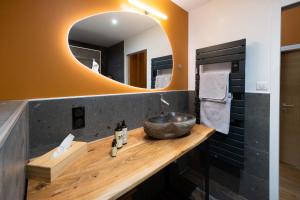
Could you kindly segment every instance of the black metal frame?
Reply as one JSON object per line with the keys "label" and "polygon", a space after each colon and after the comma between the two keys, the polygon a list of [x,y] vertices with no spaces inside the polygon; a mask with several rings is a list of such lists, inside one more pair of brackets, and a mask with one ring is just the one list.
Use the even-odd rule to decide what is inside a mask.
{"label": "black metal frame", "polygon": [[238,169],[244,168],[244,125],[245,103],[245,69],[246,47],[246,39],[239,40],[196,50],[196,70],[195,79],[196,83],[195,88],[196,95],[195,100],[195,105],[196,123],[200,125],[200,106],[201,102],[199,96],[200,70],[201,65],[231,62],[230,85],[230,91],[233,95],[233,99],[231,105],[231,111],[230,130],[228,135],[221,134],[217,132],[207,141],[206,148],[206,159],[205,182],[206,199],[209,200],[209,169],[210,163],[217,165],[224,162],[226,165],[230,165]]}
{"label": "black metal frame", "polygon": [[155,87],[155,82],[158,70],[168,69],[172,69],[173,67],[173,60],[172,55],[168,55],[168,56],[159,57],[151,59],[151,88],[154,89]]}
{"label": "black metal frame", "polygon": [[205,165],[205,200],[209,200],[210,190],[209,179],[210,181],[210,164],[209,147],[209,141],[208,139],[205,143],[205,152],[206,150],[205,157],[206,162]]}

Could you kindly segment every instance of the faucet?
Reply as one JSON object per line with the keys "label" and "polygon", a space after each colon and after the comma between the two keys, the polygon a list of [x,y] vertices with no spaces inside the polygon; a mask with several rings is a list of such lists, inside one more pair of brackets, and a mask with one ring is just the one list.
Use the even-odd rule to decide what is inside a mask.
{"label": "faucet", "polygon": [[163,98],[163,94],[160,94],[160,98],[161,108],[161,114],[164,114],[163,106],[166,105],[166,106],[170,106],[170,103],[168,102]]}

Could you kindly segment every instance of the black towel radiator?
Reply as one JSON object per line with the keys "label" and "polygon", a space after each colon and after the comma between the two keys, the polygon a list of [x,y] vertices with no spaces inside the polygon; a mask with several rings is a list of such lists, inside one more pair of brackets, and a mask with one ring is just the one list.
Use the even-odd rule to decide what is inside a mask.
{"label": "black towel radiator", "polygon": [[168,55],[168,56],[159,57],[151,59],[151,88],[154,89],[155,89],[155,84],[156,76],[158,75],[158,71],[161,70],[168,69],[172,69],[173,67],[173,60],[172,55]]}
{"label": "black towel radiator", "polygon": [[201,102],[199,96],[200,66],[212,64],[231,62],[231,70],[229,84],[229,90],[233,97],[231,104],[230,129],[229,134],[225,135],[217,132],[209,139],[205,145],[206,147],[206,159],[205,182],[206,199],[209,200],[209,169],[210,163],[220,167],[227,166],[225,167],[237,170],[244,168],[244,141],[245,131],[244,127],[245,113],[245,69],[246,47],[246,39],[239,40],[196,50],[196,80],[195,91],[196,95],[195,100],[195,111],[197,124],[200,124],[200,104]]}

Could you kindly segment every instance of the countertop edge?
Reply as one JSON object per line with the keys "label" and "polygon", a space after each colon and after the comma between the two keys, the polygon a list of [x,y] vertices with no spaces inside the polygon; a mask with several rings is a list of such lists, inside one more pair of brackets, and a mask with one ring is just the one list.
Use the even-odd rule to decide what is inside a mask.
{"label": "countertop edge", "polygon": [[6,140],[9,136],[13,128],[23,112],[27,105],[28,101],[26,100],[22,101],[20,101],[21,103],[9,117],[0,128],[0,133],[3,133],[1,134],[0,135],[0,147],[1,149]]}

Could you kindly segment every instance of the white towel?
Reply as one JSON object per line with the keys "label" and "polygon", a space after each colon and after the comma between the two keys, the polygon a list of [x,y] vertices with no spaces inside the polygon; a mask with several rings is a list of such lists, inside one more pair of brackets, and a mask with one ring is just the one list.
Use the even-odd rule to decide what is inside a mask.
{"label": "white towel", "polygon": [[167,87],[171,80],[171,74],[163,74],[161,75],[157,75],[156,77],[155,84],[155,88],[163,88]]}
{"label": "white towel", "polygon": [[209,72],[207,73],[201,73],[200,76],[200,84],[199,89],[200,87],[199,98],[202,100],[208,100],[222,102],[226,102],[229,91],[229,72]]}
{"label": "white towel", "polygon": [[201,110],[200,115],[201,123],[209,127],[215,128],[218,132],[225,134],[229,134],[230,119],[231,99],[231,95],[229,95],[226,101],[222,103],[220,102],[207,101],[205,100],[201,101]]}
{"label": "white towel", "polygon": [[232,98],[229,92],[229,72],[210,72],[208,73],[202,73],[200,76],[200,89],[199,96],[201,100],[200,116],[201,122],[205,125],[209,127],[215,128],[219,132],[225,134],[229,133],[230,120],[231,100]]}
{"label": "white towel", "polygon": [[94,73],[99,73],[99,65],[95,60],[94,58],[93,60],[92,67],[92,71],[96,72]]}

